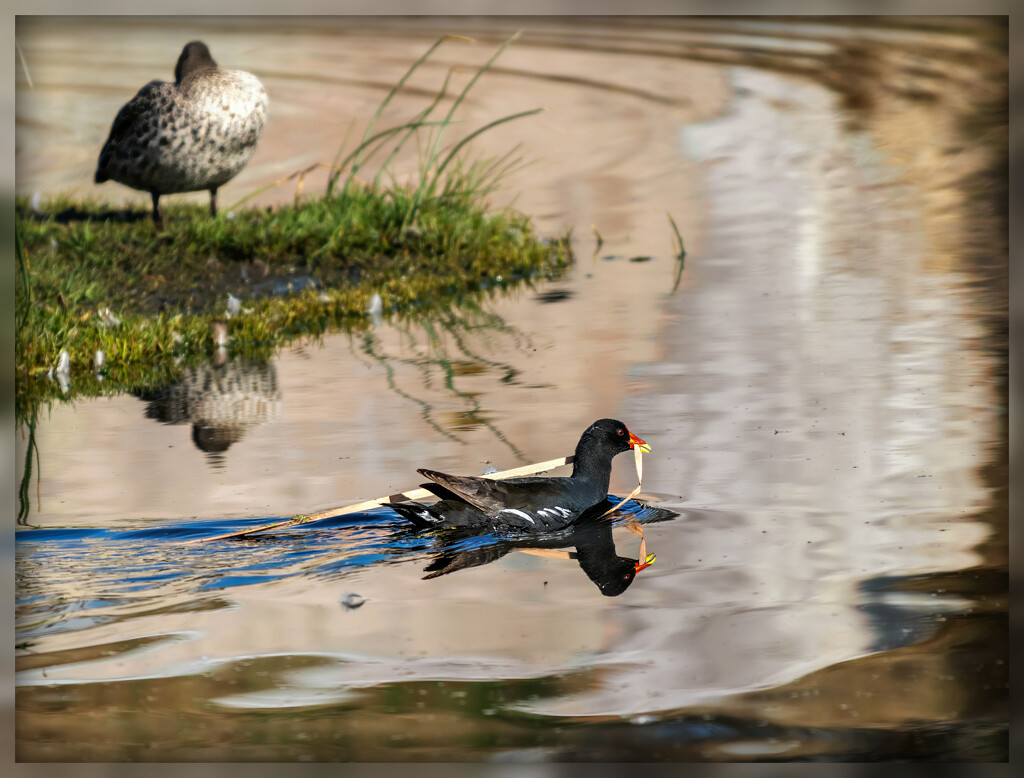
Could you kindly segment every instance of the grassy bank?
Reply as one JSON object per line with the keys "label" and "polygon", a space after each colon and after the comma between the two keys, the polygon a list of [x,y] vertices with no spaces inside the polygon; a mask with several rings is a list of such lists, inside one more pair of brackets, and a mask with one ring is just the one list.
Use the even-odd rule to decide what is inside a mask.
{"label": "grassy bank", "polygon": [[[566,235],[549,242],[536,235],[528,218],[510,211],[489,212],[487,198],[507,171],[519,163],[511,155],[495,160],[467,160],[466,143],[493,126],[537,112],[529,111],[496,119],[446,147],[441,140],[464,96],[510,42],[503,44],[454,99],[447,95],[448,78],[428,107],[396,126],[378,131],[376,121],[410,75],[447,37],[431,46],[389,93],[354,150],[334,162],[326,191],[274,209],[246,208],[243,203],[213,219],[204,205],[179,204],[165,197],[165,228],[158,231],[144,210],[125,211],[107,203],[59,197],[47,202],[16,202],[16,228],[18,240],[16,369],[20,405],[26,391],[62,396],[54,383],[31,380],[56,369],[66,351],[71,375],[93,374],[95,352],[103,351],[105,383],[96,383],[95,391],[133,390],[173,378],[176,364],[207,357],[215,349],[214,328],[225,324],[231,352],[267,356],[277,346],[299,336],[368,326],[372,301],[379,295],[382,316],[413,316],[479,299],[510,286],[556,277],[572,260]],[[419,180],[405,187],[395,184],[389,165],[398,149],[413,138],[422,150]],[[451,104],[446,116],[434,121],[431,114],[445,99]],[[378,171],[370,182],[357,177],[370,168]],[[389,154],[368,167],[373,156]],[[75,392],[93,384],[79,381]]]}
{"label": "grassy bank", "polygon": [[[24,249],[24,274],[19,277],[16,367],[19,378],[48,371],[67,350],[73,372],[90,369],[96,350],[103,350],[109,368],[123,369],[134,363],[148,368],[168,358],[212,351],[211,324],[225,321],[231,345],[242,349],[279,344],[301,334],[365,325],[373,295],[380,295],[384,313],[403,315],[443,309],[521,282],[555,277],[571,260],[566,241],[546,242],[536,237],[527,218],[511,213],[490,214],[471,201],[423,203],[415,228],[402,230],[401,221],[409,206],[408,190],[351,189],[338,196],[317,198],[272,210],[243,210],[211,220],[204,206],[168,206],[166,231],[158,234],[147,217],[113,211],[98,203],[77,203],[66,200],[43,204],[41,217],[23,202],[17,204],[17,227]],[[241,302],[231,312],[231,296]]]}

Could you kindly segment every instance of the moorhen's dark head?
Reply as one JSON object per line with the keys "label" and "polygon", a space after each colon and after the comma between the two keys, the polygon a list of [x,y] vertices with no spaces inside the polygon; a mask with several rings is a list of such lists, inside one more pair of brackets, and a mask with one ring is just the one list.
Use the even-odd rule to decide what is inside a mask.
{"label": "moorhen's dark head", "polygon": [[183,79],[192,73],[218,67],[206,44],[200,41],[192,41],[185,45],[175,67],[175,82],[180,85]]}
{"label": "moorhen's dark head", "polygon": [[[650,562],[644,564],[639,561],[621,557],[616,557],[608,566],[600,570],[599,574],[591,575],[591,580],[595,583],[604,596],[617,596],[624,592],[631,584],[640,570],[650,566]],[[652,554],[647,558],[653,558]]]}
{"label": "moorhen's dark head", "polygon": [[627,589],[640,571],[649,567],[655,562],[655,555],[651,554],[642,559],[636,560],[617,555],[612,535],[612,522],[603,517],[592,519],[585,519],[574,527],[572,541],[576,547],[578,561],[582,569],[605,596],[617,596]]}
{"label": "moorhen's dark head", "polygon": [[631,433],[623,422],[613,419],[602,419],[593,423],[582,435],[576,450],[577,458],[584,451],[607,451],[612,456],[638,446],[643,453],[650,453],[650,446],[642,440]]}

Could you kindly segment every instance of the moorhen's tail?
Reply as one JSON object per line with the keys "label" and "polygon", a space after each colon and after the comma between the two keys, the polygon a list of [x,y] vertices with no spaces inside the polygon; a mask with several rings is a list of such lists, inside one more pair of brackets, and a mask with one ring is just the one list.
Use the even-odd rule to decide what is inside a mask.
{"label": "moorhen's tail", "polygon": [[380,506],[392,509],[408,520],[417,527],[422,528],[433,528],[442,524],[442,519],[431,512],[428,506],[416,502],[394,503],[384,502]]}
{"label": "moorhen's tail", "polygon": [[[417,472],[443,488],[449,494],[453,494],[459,500],[470,504],[484,511],[496,511],[505,506],[498,493],[501,484],[494,480],[473,476],[458,476],[428,469],[420,468]],[[434,491],[431,486],[424,485],[427,489]]]}
{"label": "moorhen's tail", "polygon": [[419,484],[419,487],[432,493],[441,500],[449,500],[459,502],[465,502],[458,494],[437,483],[429,482]]}

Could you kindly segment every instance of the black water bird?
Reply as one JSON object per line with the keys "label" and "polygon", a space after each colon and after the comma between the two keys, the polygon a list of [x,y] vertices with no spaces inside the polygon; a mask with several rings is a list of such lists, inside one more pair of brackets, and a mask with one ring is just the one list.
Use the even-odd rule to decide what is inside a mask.
{"label": "black water bird", "polygon": [[492,529],[546,532],[568,527],[587,510],[607,499],[613,456],[636,447],[647,453],[651,447],[631,433],[622,422],[612,419],[602,419],[592,424],[582,435],[575,451],[572,474],[567,477],[522,477],[497,480],[474,476],[457,476],[426,469],[417,470],[432,482],[421,485],[441,499],[430,506],[414,502],[385,504],[419,527]]}
{"label": "black water bird", "polygon": [[211,194],[211,214],[215,216],[217,189],[238,174],[252,157],[264,126],[268,103],[267,95],[260,81],[249,72],[220,69],[203,41],[192,41],[185,46],[176,64],[174,83],[152,80],[119,110],[98,160],[95,180],[97,184],[112,180],[151,194],[154,221],[159,228],[163,224],[158,200],[162,194],[209,190]]}

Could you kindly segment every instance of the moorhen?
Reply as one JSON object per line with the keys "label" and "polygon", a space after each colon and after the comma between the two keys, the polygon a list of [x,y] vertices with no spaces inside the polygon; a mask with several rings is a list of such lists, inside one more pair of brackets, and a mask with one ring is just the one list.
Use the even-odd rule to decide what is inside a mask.
{"label": "moorhen", "polygon": [[239,173],[252,156],[262,132],[269,99],[260,81],[249,72],[219,69],[203,41],[191,41],[184,48],[175,67],[175,82],[151,81],[119,110],[100,154],[94,179],[97,184],[112,180],[151,194],[154,221],[159,228],[163,224],[158,199],[163,194],[207,190],[211,193],[211,214],[216,216],[216,190]]}
{"label": "moorhen", "polygon": [[414,502],[384,503],[417,526],[427,528],[468,528],[494,530],[556,531],[569,526],[588,509],[607,499],[613,456],[637,446],[643,452],[650,452],[649,445],[631,433],[622,422],[612,419],[602,419],[595,422],[583,433],[575,450],[572,475],[567,477],[522,477],[497,480],[474,476],[457,476],[426,469],[416,471],[432,481],[421,486],[442,499],[430,506]]}

